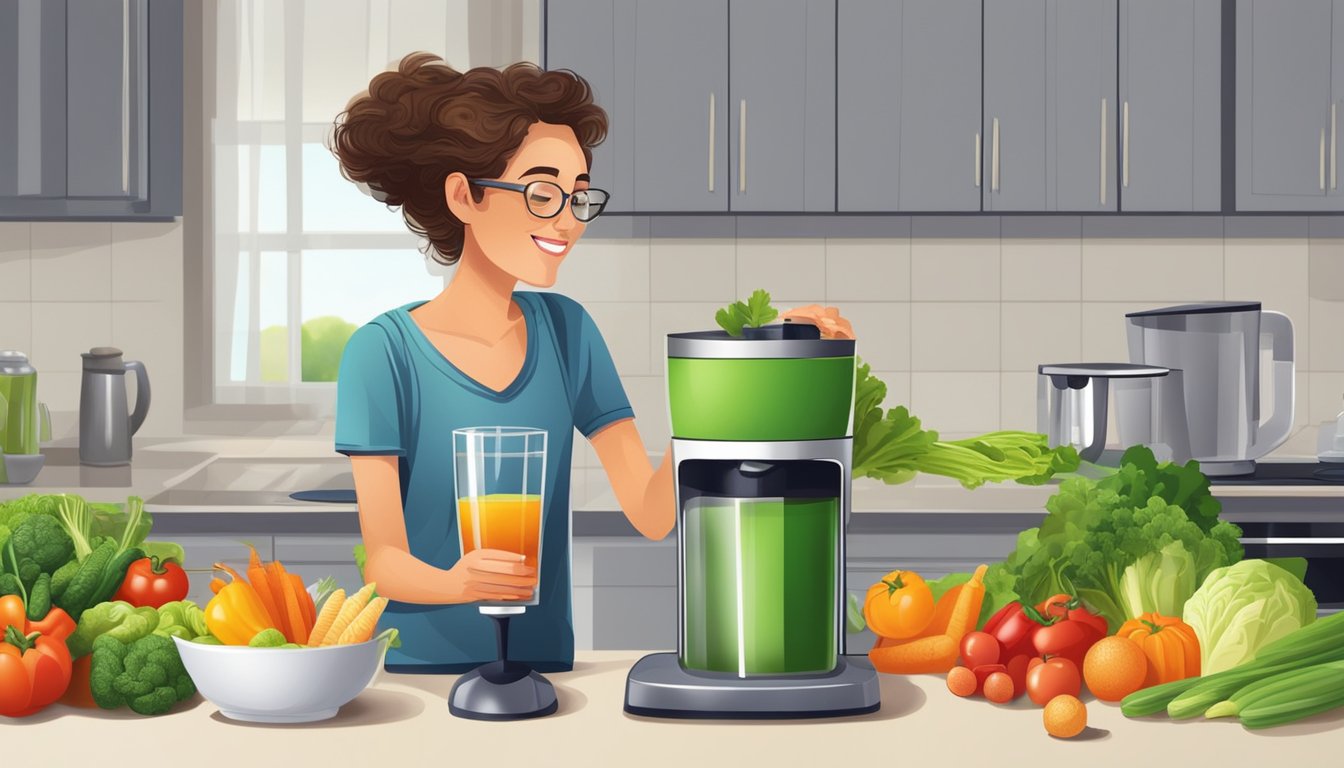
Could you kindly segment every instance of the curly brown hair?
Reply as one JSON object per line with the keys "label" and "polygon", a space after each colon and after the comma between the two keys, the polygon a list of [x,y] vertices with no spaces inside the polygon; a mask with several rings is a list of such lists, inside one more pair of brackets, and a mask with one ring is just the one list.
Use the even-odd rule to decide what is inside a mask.
{"label": "curly brown hair", "polygon": [[[593,147],[605,138],[608,124],[605,110],[593,103],[591,88],[583,78],[567,70],[545,71],[526,61],[500,69],[481,67],[459,73],[434,54],[419,52],[406,55],[395,70],[375,75],[367,91],[356,96],[335,120],[332,147],[346,179],[367,186],[372,196],[391,207],[400,206],[408,229],[427,239],[426,251],[439,263],[453,265],[460,257],[464,240],[464,225],[449,211],[444,196],[445,179],[455,171],[471,178],[495,178],[501,174],[533,123],[542,122],[571,127],[590,166]],[[479,203],[483,190],[473,189],[473,196]]]}

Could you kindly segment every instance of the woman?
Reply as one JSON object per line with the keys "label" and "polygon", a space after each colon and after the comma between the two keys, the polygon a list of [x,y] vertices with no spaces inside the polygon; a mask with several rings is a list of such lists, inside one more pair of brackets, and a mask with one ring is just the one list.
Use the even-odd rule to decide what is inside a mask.
{"label": "woman", "polygon": [[676,522],[669,446],[655,471],[633,421],[632,411],[600,332],[580,305],[558,294],[514,291],[517,282],[550,287],[561,263],[605,202],[606,194],[589,186],[590,150],[606,136],[606,117],[583,80],[570,72],[544,72],[529,63],[457,73],[431,54],[411,54],[395,70],[378,75],[337,120],[333,146],[345,175],[391,206],[401,206],[409,229],[426,238],[434,259],[458,266],[440,295],[386,312],[358,330],[345,348],[338,379],[336,449],[351,457],[366,553],[365,577],[391,600],[383,622],[400,630],[403,646],[388,653],[389,671],[461,673],[496,657],[494,627],[471,602],[530,598],[539,576],[517,554],[486,549],[461,555],[455,513],[451,435],[454,428],[497,424],[544,428],[548,435],[539,604],[512,619],[509,656],[542,671],[571,670],[574,650],[569,572],[569,481],[574,429],[591,441],[627,518],[647,539],[663,539]]}

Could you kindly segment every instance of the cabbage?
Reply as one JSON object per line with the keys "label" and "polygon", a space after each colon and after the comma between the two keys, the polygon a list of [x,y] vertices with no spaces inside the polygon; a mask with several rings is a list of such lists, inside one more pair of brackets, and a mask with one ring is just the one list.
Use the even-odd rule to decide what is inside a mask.
{"label": "cabbage", "polygon": [[1251,660],[1258,649],[1314,621],[1317,605],[1314,595],[1303,583],[1286,570],[1262,560],[1251,559],[1214,570],[1185,604],[1182,619],[1194,629],[1200,645],[1202,675],[1223,671]]}
{"label": "cabbage", "polygon": [[1139,558],[1125,569],[1120,580],[1121,606],[1127,617],[1137,617],[1146,613],[1155,613],[1168,617],[1180,616],[1186,602],[1198,586],[1195,560],[1182,541],[1176,540],[1156,551]]}

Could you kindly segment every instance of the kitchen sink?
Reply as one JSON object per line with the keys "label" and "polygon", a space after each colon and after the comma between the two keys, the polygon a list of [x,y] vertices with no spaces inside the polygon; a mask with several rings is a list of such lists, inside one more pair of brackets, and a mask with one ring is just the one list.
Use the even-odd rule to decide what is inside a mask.
{"label": "kitchen sink", "polygon": [[303,501],[296,500],[289,495],[298,491],[315,491],[319,497],[354,487],[349,461],[346,457],[308,458],[219,457],[161,493],[146,500],[146,504],[174,506],[277,506],[308,505]]}

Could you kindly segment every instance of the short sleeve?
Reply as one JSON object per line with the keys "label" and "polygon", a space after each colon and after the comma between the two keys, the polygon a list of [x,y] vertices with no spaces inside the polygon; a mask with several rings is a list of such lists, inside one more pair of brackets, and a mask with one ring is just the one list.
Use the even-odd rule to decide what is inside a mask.
{"label": "short sleeve", "polygon": [[586,310],[572,299],[554,294],[541,294],[548,297],[552,307],[552,317],[561,347],[561,353],[566,357],[575,426],[586,438],[616,420],[631,418],[634,414],[612,358],[598,327]]}
{"label": "short sleeve", "polygon": [[404,380],[402,357],[395,354],[391,338],[385,329],[376,323],[370,323],[360,328],[352,335],[343,352],[337,379],[335,450],[346,455],[373,454],[401,456],[407,454],[403,439],[402,416],[405,409],[400,381]]}

